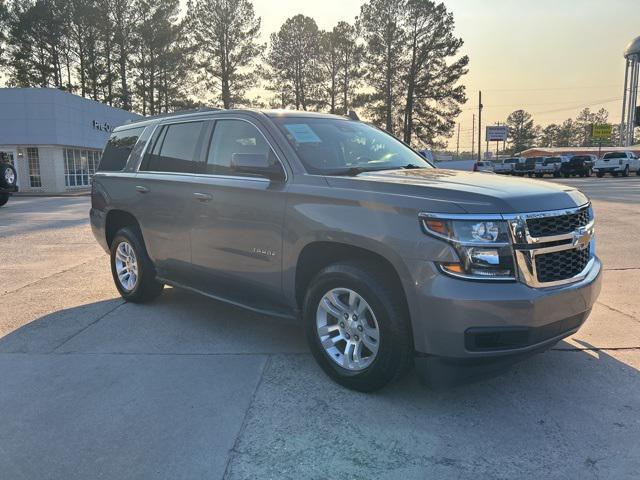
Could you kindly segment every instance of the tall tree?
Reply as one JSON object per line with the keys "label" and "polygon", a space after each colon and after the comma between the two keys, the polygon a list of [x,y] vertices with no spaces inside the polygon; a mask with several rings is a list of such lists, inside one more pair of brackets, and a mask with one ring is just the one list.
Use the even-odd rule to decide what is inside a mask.
{"label": "tall tree", "polygon": [[358,42],[359,33],[356,27],[346,22],[341,21],[333,28],[332,33],[336,42],[336,49],[338,57],[338,70],[337,74],[338,92],[341,98],[341,113],[347,114],[351,105],[351,100],[357,87],[361,84],[363,48]]}
{"label": "tall tree", "polygon": [[6,47],[6,42],[8,33],[9,23],[9,10],[4,0],[0,0],[0,65],[2,65],[4,58],[4,51]]}
{"label": "tall tree", "polygon": [[198,0],[190,13],[195,43],[198,52],[197,59],[198,65],[204,72],[205,85],[219,93],[216,95],[224,108],[233,108],[236,104],[245,102],[244,96],[247,89],[255,84],[255,73],[249,71],[261,54],[263,47],[258,41],[260,33],[261,19],[256,17],[252,3],[248,0]]}
{"label": "tall tree", "polygon": [[265,60],[269,69],[266,75],[269,82],[268,88],[278,94],[282,108],[292,105],[298,110],[306,110],[319,103],[321,82],[321,75],[319,65],[320,32],[315,21],[311,18],[303,15],[297,15],[286,20],[278,32],[271,34],[269,50]]}
{"label": "tall tree", "polygon": [[9,15],[8,50],[8,63],[10,71],[9,85],[28,87],[33,86],[59,88],[63,86],[62,71],[64,28],[64,20],[61,12],[62,0],[38,0],[34,2],[16,0],[13,4]]}
{"label": "tall tree", "polygon": [[516,110],[509,115],[506,122],[509,130],[508,142],[510,152],[515,154],[534,146],[537,135],[537,129],[534,124],[531,114],[523,110]]}
{"label": "tall tree", "polygon": [[537,146],[550,148],[558,146],[560,130],[560,126],[554,123],[552,123],[541,129],[537,141]]}
{"label": "tall tree", "polygon": [[406,41],[407,35],[404,26],[406,2],[395,0],[370,0],[361,7],[359,22],[366,45],[365,61],[366,65],[366,79],[374,92],[366,97],[371,114],[375,122],[381,123],[388,132],[394,133],[398,122],[394,121],[394,111],[401,94],[401,77],[403,68],[405,64]]}
{"label": "tall tree", "polygon": [[465,56],[449,61],[458,54],[463,44],[463,40],[454,36],[454,18],[442,3],[437,4],[429,0],[408,0],[406,14],[406,28],[408,33],[409,57],[408,67],[404,79],[406,93],[403,123],[403,136],[406,143],[411,144],[414,133],[422,143],[432,146],[436,145],[436,138],[442,136],[451,136],[455,125],[455,118],[460,112],[460,104],[466,102],[465,87],[457,83],[467,72],[469,57]]}
{"label": "tall tree", "polygon": [[119,99],[118,106],[126,110],[131,110],[132,106],[131,87],[129,73],[130,59],[133,55],[133,39],[138,23],[138,12],[134,4],[131,0],[110,0],[109,16],[110,18],[109,22],[113,30],[113,41],[115,53],[116,68],[119,84]]}
{"label": "tall tree", "polygon": [[323,81],[323,96],[331,114],[336,113],[337,103],[339,92],[339,82],[338,77],[340,70],[340,54],[338,49],[339,37],[333,30],[328,32],[320,32],[319,64]]}

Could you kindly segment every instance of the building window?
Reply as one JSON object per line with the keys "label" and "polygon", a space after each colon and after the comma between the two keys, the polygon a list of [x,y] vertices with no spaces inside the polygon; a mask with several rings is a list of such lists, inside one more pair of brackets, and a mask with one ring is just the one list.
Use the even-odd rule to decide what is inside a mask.
{"label": "building window", "polygon": [[42,181],[40,171],[39,153],[38,148],[30,147],[26,149],[27,151],[27,155],[30,187],[38,188],[42,186]]}
{"label": "building window", "polygon": [[66,187],[85,187],[90,186],[90,182],[98,166],[100,155],[100,151],[82,149],[64,148],[65,184]]}

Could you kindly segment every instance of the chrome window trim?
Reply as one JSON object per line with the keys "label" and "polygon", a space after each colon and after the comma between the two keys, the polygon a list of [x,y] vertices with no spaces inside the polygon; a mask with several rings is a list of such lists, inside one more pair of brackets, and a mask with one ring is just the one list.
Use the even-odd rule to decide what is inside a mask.
{"label": "chrome window trim", "polygon": [[259,182],[264,183],[270,183],[269,179],[262,177],[240,176],[221,175],[213,174],[186,173],[182,172],[174,172],[152,171],[138,171],[140,172],[135,172],[137,176],[143,176],[147,174],[158,175],[163,175],[185,177],[195,177],[216,178],[221,179],[242,180],[246,180]]}
{"label": "chrome window trim", "polygon": [[[147,142],[134,171],[136,173],[169,174],[174,174],[203,177],[218,178],[245,179],[255,179],[263,181],[270,182],[270,179],[257,177],[224,175],[214,174],[207,174],[172,172],[144,171],[139,170],[142,160],[146,154],[148,149],[150,140],[154,137],[157,128],[162,126],[183,123],[203,122],[210,121],[237,120],[246,122],[253,126],[261,135],[272,150],[284,173],[284,183],[288,182],[288,173],[284,163],[272,143],[255,123],[247,119],[235,116],[229,116],[225,115],[224,117],[218,117],[212,116],[200,119],[192,119],[180,121],[172,121],[168,120],[163,122],[158,122],[155,126]],[[208,139],[210,144],[211,138]]]}
{"label": "chrome window trim", "polygon": [[[566,209],[509,214],[447,214],[422,212],[418,214],[422,228],[425,229],[422,220],[428,218],[477,221],[488,220],[501,220],[507,223],[510,236],[510,243],[514,257],[515,275],[516,280],[532,288],[551,288],[579,282],[586,278],[596,263],[595,250],[593,246],[595,239],[594,219],[591,203],[589,202],[580,206]],[[539,282],[536,267],[536,256],[569,250],[584,249],[590,246],[590,258],[584,270],[572,278],[550,282]],[[555,217],[575,214],[585,209],[590,209],[590,220],[588,224],[575,230],[570,233],[543,237],[532,237],[529,233],[527,220],[531,219]],[[458,278],[477,281],[500,280],[496,279],[469,278],[464,275],[444,272],[448,275]],[[428,232],[432,236],[451,242],[450,238]],[[544,246],[558,241],[567,242],[559,245]],[[474,243],[464,246],[477,246]]]}

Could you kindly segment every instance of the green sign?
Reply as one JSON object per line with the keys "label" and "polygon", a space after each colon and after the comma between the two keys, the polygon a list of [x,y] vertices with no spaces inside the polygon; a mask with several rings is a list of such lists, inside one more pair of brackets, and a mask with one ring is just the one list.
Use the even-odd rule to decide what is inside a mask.
{"label": "green sign", "polygon": [[611,139],[612,131],[612,125],[608,124],[593,124],[592,127],[591,136],[593,140],[608,141]]}

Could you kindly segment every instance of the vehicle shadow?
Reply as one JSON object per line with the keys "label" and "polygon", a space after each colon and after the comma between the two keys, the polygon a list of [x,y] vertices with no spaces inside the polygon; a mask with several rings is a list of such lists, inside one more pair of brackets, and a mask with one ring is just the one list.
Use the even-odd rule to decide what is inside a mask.
{"label": "vehicle shadow", "polygon": [[[130,416],[157,399],[158,392],[142,381],[151,358],[162,358],[163,370],[191,359],[204,359],[213,373],[203,379],[184,368],[191,394],[206,397],[208,391],[225,392],[225,402],[209,407],[224,419],[226,410],[247,400],[247,392],[236,385],[246,383],[253,392],[229,464],[230,478],[313,478],[319,475],[318,458],[331,459],[326,478],[424,478],[428,472],[435,478],[582,478],[586,477],[633,478],[640,470],[640,379],[638,350],[604,352],[582,341],[562,342],[554,349],[524,361],[498,377],[445,389],[425,388],[414,372],[376,394],[352,392],[330,381],[317,366],[305,346],[301,325],[252,313],[180,290],[168,288],[158,300],[146,305],[134,305],[113,299],[55,312],[38,319],[0,339],[0,381],[6,390],[0,394],[0,410],[14,422],[35,422],[42,431],[48,431],[52,419],[35,417],[33,411],[25,411],[11,396],[11,389],[32,395],[43,387],[27,384],[36,380],[27,374],[34,365],[47,364],[45,378],[49,378],[48,395],[37,400],[37,409],[52,411],[48,406],[88,395],[85,387],[89,377],[93,390],[104,396],[123,386],[118,374],[136,380],[128,386],[137,400],[128,406]],[[120,413],[92,397],[91,419],[101,423]],[[163,423],[175,411],[154,409],[146,421]],[[177,429],[171,435],[193,439],[197,432]],[[77,374],[77,362],[93,365],[89,374]],[[125,359],[129,362],[116,374],[103,373]],[[32,436],[22,436],[22,448],[29,450]],[[9,370],[20,363],[24,372],[18,377]],[[255,366],[256,376],[246,374],[246,362]],[[136,452],[141,463],[153,452]],[[101,452],[109,462],[116,450]],[[75,442],[71,437],[62,436],[58,442]],[[114,439],[124,432],[110,432]],[[227,361],[223,370],[214,366]],[[169,407],[182,411],[181,404]],[[576,350],[575,343],[588,350]],[[12,400],[3,405],[7,394]],[[153,375],[162,378],[161,369]],[[15,356],[9,353],[34,353]]]}

